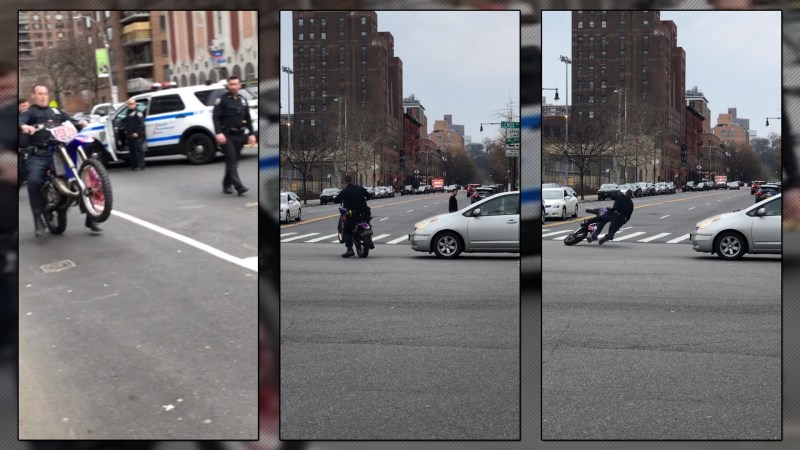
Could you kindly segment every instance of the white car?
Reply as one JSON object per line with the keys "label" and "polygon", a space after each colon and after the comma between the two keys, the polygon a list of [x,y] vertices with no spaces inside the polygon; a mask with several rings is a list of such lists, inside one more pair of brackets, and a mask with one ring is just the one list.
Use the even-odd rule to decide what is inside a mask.
{"label": "white car", "polygon": [[456,212],[431,217],[415,224],[413,232],[409,236],[412,249],[419,252],[433,253],[439,258],[454,258],[463,252],[519,253],[520,195],[518,191],[497,194],[472,204]]}
{"label": "white car", "polygon": [[280,221],[288,223],[293,219],[297,221],[301,221],[301,209],[300,202],[288,194],[286,193],[280,193]]}
{"label": "white car", "polygon": [[[212,112],[215,100],[227,92],[225,88],[227,81],[211,84],[158,90],[133,96],[139,110],[145,113],[145,156],[158,156],[184,154],[192,164],[205,164],[213,161],[219,148],[216,143]],[[127,104],[122,104],[99,123],[90,125],[81,130],[80,134],[93,137],[121,159],[129,159],[129,152],[124,143],[124,135],[121,131],[121,122],[128,114]],[[253,127],[252,134],[258,136],[258,98],[244,87],[238,93],[248,101]]]}
{"label": "white car", "polygon": [[563,188],[550,188],[542,189],[542,198],[544,206],[545,217],[559,217],[564,221],[569,214],[572,217],[578,217],[578,201],[577,197],[572,195],[569,191]]}
{"label": "white car", "polygon": [[773,254],[782,254],[782,195],[778,194],[742,210],[722,214],[711,217],[697,223],[695,231],[689,235],[694,250],[698,252],[715,253],[722,259],[740,259],[745,253],[758,254],[762,253]]}

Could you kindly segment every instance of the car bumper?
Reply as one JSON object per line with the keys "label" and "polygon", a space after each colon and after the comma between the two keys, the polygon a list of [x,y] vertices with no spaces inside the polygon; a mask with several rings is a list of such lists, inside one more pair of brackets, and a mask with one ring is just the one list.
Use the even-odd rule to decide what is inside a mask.
{"label": "car bumper", "polygon": [[430,252],[431,234],[425,233],[412,232],[408,236],[412,249],[419,252]]}
{"label": "car bumper", "polygon": [[690,234],[690,240],[692,244],[692,247],[696,252],[711,253],[713,249],[713,239],[714,235],[710,233],[700,233],[694,232]]}
{"label": "car bumper", "polygon": [[545,209],[545,217],[561,217],[563,207],[557,206],[550,207],[546,206]]}

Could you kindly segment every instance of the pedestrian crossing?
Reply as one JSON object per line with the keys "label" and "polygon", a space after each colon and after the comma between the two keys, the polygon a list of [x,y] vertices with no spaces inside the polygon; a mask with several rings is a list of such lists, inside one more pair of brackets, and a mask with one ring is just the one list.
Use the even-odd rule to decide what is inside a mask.
{"label": "pedestrian crossing", "polygon": [[[280,234],[281,243],[335,243],[339,245],[338,234],[307,233],[303,234],[299,234],[296,232],[288,232]],[[379,234],[372,237],[374,244],[397,245],[410,245],[407,234],[401,235]]]}
{"label": "pedestrian crossing", "polygon": [[[645,243],[689,244],[691,243],[690,238],[690,234],[681,234],[665,232],[657,233],[652,234],[646,231],[627,231],[634,227],[629,227],[619,230],[614,238],[613,242],[617,242],[629,240],[632,242]],[[573,229],[555,231],[545,230],[542,234],[542,240],[548,240],[563,241],[569,233],[576,231]],[[605,234],[600,234],[598,238],[605,236]]]}

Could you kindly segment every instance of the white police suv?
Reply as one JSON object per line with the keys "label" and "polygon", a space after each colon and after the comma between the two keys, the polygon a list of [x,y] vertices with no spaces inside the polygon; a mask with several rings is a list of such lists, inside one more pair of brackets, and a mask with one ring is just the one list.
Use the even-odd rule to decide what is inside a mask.
{"label": "white police suv", "polygon": [[[145,157],[185,154],[191,164],[203,164],[212,162],[219,150],[215,137],[212,113],[215,100],[226,93],[226,81],[211,84],[155,90],[133,96],[139,110],[145,113]],[[93,123],[81,130],[80,134],[94,137],[121,160],[128,160],[130,153],[124,145],[124,134],[121,129],[121,120],[128,115],[128,105],[124,103],[99,123]],[[247,100],[250,110],[254,134],[258,137],[258,98],[244,86],[238,93]]]}

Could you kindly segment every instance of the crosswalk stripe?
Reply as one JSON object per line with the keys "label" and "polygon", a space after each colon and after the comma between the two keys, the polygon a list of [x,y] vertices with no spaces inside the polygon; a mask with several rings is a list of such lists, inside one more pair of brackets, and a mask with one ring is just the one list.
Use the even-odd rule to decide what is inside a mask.
{"label": "crosswalk stripe", "polygon": [[289,232],[287,233],[283,233],[279,236],[282,238],[286,236],[293,235],[293,234],[297,234],[297,232]]}
{"label": "crosswalk stripe", "polygon": [[387,242],[388,245],[394,245],[404,241],[406,241],[408,240],[408,236],[403,236],[403,237],[390,241]]}
{"label": "crosswalk stripe", "polygon": [[282,244],[284,242],[289,242],[300,239],[317,235],[321,234],[319,233],[310,233],[308,234],[296,236],[286,239],[281,240]]}
{"label": "crosswalk stripe", "polygon": [[543,234],[542,237],[552,236],[565,233],[569,233],[573,231],[574,230],[561,230],[563,231],[559,231]]}
{"label": "crosswalk stripe", "polygon": [[556,237],[551,240],[565,240],[567,236],[568,235],[563,235],[565,236]]}
{"label": "crosswalk stripe", "polygon": [[625,236],[619,237],[614,237],[616,238],[612,241],[620,241],[629,239],[640,235],[645,234],[645,232],[634,232],[634,233],[623,235]]}
{"label": "crosswalk stripe", "polygon": [[649,242],[669,235],[672,233],[661,233],[654,236],[639,240],[636,242]]}
{"label": "crosswalk stripe", "polygon": [[685,235],[679,237],[675,239],[666,242],[669,243],[677,243],[684,240],[688,239],[690,236],[689,234],[685,234]]}
{"label": "crosswalk stripe", "polygon": [[390,236],[390,234],[383,234],[373,237],[373,242],[384,238]]}
{"label": "crosswalk stripe", "polygon": [[[315,243],[313,242],[318,242],[335,237],[337,237],[337,234],[330,234],[332,235],[328,235],[320,237],[305,241],[303,242]],[[338,238],[337,241],[335,242],[338,242]]]}

